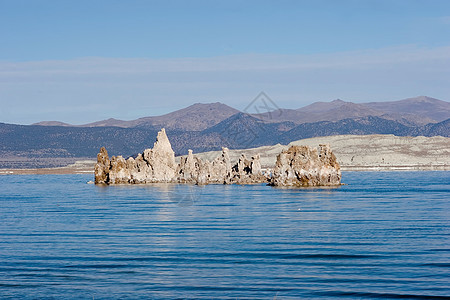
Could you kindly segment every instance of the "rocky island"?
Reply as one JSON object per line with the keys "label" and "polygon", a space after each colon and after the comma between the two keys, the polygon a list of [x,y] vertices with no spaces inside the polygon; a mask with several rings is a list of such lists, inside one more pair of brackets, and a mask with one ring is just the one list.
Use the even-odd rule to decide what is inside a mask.
{"label": "rocky island", "polygon": [[222,148],[221,154],[212,161],[201,159],[193,154],[192,150],[188,150],[188,155],[181,157],[180,163],[176,164],[174,152],[164,128],[157,134],[157,139],[152,149],[146,149],[135,157],[126,159],[121,156],[114,156],[110,159],[106,150],[103,146],[98,154],[94,172],[96,184],[135,184],[158,183],[186,183],[203,185],[208,184],[248,184],[267,183],[274,186],[327,186],[340,185],[341,177],[340,166],[329,145],[319,145],[318,149],[307,146],[292,146],[278,155],[274,170],[262,170],[259,153],[248,159],[243,153],[236,163],[231,163],[228,148]]}

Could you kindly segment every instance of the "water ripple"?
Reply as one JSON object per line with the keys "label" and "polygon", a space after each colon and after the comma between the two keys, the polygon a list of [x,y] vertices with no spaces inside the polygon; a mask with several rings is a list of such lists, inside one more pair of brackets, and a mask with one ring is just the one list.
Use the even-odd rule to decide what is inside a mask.
{"label": "water ripple", "polygon": [[215,298],[244,299],[351,298],[449,299],[450,291],[450,204],[450,172],[346,172],[343,179],[348,185],[335,189],[275,189],[264,185],[246,186],[230,186],[214,185],[203,187],[180,185],[115,186],[105,188],[85,184],[91,177],[83,175],[0,176],[1,192],[0,221],[0,299],[208,299]]}

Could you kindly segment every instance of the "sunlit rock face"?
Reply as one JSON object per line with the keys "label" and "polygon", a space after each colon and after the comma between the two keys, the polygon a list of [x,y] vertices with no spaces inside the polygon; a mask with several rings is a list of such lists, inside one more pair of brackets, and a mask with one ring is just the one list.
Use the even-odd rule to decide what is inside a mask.
{"label": "sunlit rock face", "polygon": [[178,165],[175,162],[175,155],[165,131],[163,128],[157,135],[157,139],[152,149],[145,149],[143,153],[138,155],[136,159],[128,158],[126,167],[130,173],[130,177],[127,183],[145,183],[168,182],[172,182]]}
{"label": "sunlit rock face", "polygon": [[222,148],[222,154],[212,161],[210,165],[209,171],[208,182],[206,183],[211,183],[226,184],[230,183],[231,173],[231,161],[228,152],[229,152],[228,148]]}
{"label": "sunlit rock face", "polygon": [[110,163],[109,178],[109,183],[112,184],[117,184],[128,183],[131,177],[130,172],[130,171],[127,167],[127,163],[123,157],[121,156],[113,156],[111,159]]}
{"label": "sunlit rock face", "polygon": [[277,157],[276,164],[269,182],[274,186],[297,186],[301,187],[316,186],[325,186],[340,185],[341,177],[340,167],[335,156],[332,152],[329,145],[319,145],[319,149],[306,146],[292,146],[288,149],[281,152]]}
{"label": "sunlit rock face", "polygon": [[193,154],[192,150],[188,150],[188,156],[182,157],[177,169],[177,177],[174,179],[178,182],[183,183],[202,184],[206,184],[210,183],[211,165],[210,161],[203,161],[199,158],[194,155]]}
{"label": "sunlit rock face", "polygon": [[243,155],[233,167],[228,154],[228,148],[223,148],[221,154],[211,162],[207,161],[203,161],[194,155],[190,149],[186,157],[182,157],[177,172],[177,177],[176,181],[182,183],[209,184],[250,184],[267,182],[267,178],[262,175],[261,166],[259,160],[259,156],[253,157],[250,161]]}
{"label": "sunlit rock face", "polygon": [[158,134],[157,139],[154,145],[153,149],[146,149],[142,154],[138,154],[136,158],[131,157],[126,160],[121,156],[113,156],[109,161],[106,149],[102,147],[97,158],[97,163],[95,167],[95,183],[113,184],[134,183],[173,182],[177,168],[175,161],[175,155],[168,138],[163,128]]}
{"label": "sunlit rock face", "polygon": [[156,141],[152,149],[146,149],[135,158],[131,157],[125,160],[122,156],[114,156],[109,159],[106,149],[102,147],[97,157],[97,163],[95,167],[95,183],[102,184],[170,183],[211,184],[245,184],[268,183],[275,186],[304,186],[335,185],[340,184],[341,175],[339,166],[333,153],[328,145],[320,145],[319,150],[303,146],[293,146],[278,155],[276,166],[270,176],[262,171],[259,153],[249,159],[243,154],[234,165],[231,161],[228,148],[223,148],[218,157],[211,161],[201,159],[193,154],[192,150],[188,150],[188,155],[181,157],[180,163],[176,165],[174,152],[164,129],[158,133]]}

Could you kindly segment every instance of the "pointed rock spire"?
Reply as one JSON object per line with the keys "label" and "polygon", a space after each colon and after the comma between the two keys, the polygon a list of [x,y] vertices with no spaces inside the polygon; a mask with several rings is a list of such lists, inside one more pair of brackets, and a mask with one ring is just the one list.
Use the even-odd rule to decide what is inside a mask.
{"label": "pointed rock spire", "polygon": [[188,150],[188,155],[181,158],[179,164],[175,164],[175,155],[164,128],[158,134],[153,149],[146,149],[134,159],[130,157],[126,160],[121,156],[109,158],[106,150],[103,146],[98,155],[95,170],[95,183],[100,184],[143,183],[170,182],[204,184],[216,183],[225,184],[244,184],[267,183],[277,186],[306,186],[329,185],[339,185],[341,177],[340,167],[329,145],[319,145],[318,149],[305,146],[293,146],[278,155],[275,168],[271,174],[262,171],[259,153],[249,159],[243,154],[236,163],[232,166],[228,148],[222,148],[222,153],[212,161],[203,161],[194,155],[192,150]]}
{"label": "pointed rock spire", "polygon": [[105,184],[109,182],[109,178],[110,162],[109,158],[108,153],[105,147],[101,147],[100,151],[97,155],[97,163],[95,166],[94,172],[95,176],[95,183],[98,184]]}

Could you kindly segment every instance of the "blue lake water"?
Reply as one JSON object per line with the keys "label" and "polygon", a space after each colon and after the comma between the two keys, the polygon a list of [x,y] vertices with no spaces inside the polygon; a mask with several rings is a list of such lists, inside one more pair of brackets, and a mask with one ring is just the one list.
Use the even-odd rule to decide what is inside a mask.
{"label": "blue lake water", "polygon": [[124,299],[229,298],[237,299],[352,298],[446,298],[450,293],[450,172],[344,172],[343,180],[347,185],[336,188],[282,189],[263,185],[247,186],[210,185],[205,187],[185,185],[146,185],[100,187],[86,183],[93,175],[22,175],[0,176],[0,299]]}

